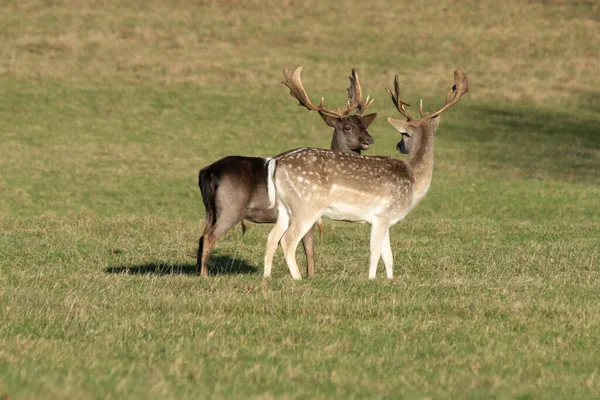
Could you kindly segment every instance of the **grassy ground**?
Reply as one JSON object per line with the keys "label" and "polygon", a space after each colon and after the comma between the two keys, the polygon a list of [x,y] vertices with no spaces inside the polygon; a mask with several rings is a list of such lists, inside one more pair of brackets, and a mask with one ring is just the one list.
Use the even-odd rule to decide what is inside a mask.
{"label": "grassy ground", "polygon": [[[259,1],[111,1],[4,1],[0,10],[0,396],[27,398],[591,398],[600,397],[600,317],[600,144],[599,5],[593,1],[441,1],[425,7],[414,3],[373,1],[367,4],[285,0],[267,5]],[[205,216],[196,182],[199,168],[227,154],[270,155],[300,146],[328,147],[331,132],[317,116],[298,107],[280,82],[282,66],[306,65],[304,83],[313,98],[324,95],[329,105],[342,104],[350,66],[359,68],[364,91],[377,99],[371,108],[380,115],[369,131],[377,139],[368,154],[393,155],[398,136],[385,119],[396,114],[383,89],[399,73],[404,97],[415,105],[422,96],[427,110],[439,107],[458,67],[470,78],[470,93],[444,115],[437,135],[434,179],[428,197],[390,234],[396,263],[394,280],[367,281],[368,227],[326,221],[324,237],[316,252],[317,278],[293,283],[279,252],[271,280],[260,278],[268,226],[251,225],[244,239],[238,227],[216,244],[210,279],[195,276],[195,249]]]}

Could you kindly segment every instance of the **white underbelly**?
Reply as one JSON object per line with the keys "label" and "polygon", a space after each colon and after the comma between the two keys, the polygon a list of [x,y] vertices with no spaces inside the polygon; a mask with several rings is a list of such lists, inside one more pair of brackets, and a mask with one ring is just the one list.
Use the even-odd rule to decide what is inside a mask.
{"label": "white underbelly", "polygon": [[371,223],[375,214],[373,212],[374,210],[363,208],[350,204],[333,203],[329,205],[323,214],[323,216],[329,219],[343,221],[362,223]]}
{"label": "white underbelly", "polygon": [[340,186],[333,184],[330,194],[331,201],[322,215],[328,219],[361,223],[370,223],[386,211],[391,201],[382,199],[372,193],[363,191],[359,189]]}

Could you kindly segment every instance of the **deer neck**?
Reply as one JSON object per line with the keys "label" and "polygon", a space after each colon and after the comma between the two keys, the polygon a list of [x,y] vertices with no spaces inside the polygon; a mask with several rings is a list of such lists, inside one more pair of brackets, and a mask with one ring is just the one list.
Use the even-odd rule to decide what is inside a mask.
{"label": "deer neck", "polygon": [[344,139],[342,135],[338,135],[336,131],[332,138],[330,150],[335,151],[347,153],[355,153],[360,155],[362,150],[358,149],[354,149],[350,148]]}
{"label": "deer neck", "polygon": [[431,183],[434,163],[434,136],[429,134],[422,134],[418,139],[418,143],[413,143],[414,146],[411,150],[407,162],[413,172],[415,181],[413,203],[418,202],[427,192]]}

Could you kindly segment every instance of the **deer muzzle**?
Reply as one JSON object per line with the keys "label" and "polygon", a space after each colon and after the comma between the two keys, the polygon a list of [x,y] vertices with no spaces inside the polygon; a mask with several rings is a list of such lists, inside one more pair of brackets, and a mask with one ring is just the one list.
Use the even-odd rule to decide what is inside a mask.
{"label": "deer muzzle", "polygon": [[374,139],[372,136],[368,136],[368,137],[362,140],[360,144],[360,146],[362,150],[366,150],[368,149],[370,145],[374,143]]}
{"label": "deer muzzle", "polygon": [[409,149],[405,142],[403,138],[401,141],[397,143],[397,148],[396,146],[397,151],[398,151],[403,154],[409,154]]}

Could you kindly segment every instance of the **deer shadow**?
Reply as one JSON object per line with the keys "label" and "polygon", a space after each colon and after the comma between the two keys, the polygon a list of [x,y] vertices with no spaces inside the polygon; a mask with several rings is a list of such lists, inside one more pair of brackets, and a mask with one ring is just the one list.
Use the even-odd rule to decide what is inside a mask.
{"label": "deer shadow", "polygon": [[[199,275],[197,267],[195,263],[173,263],[156,261],[142,264],[132,265],[122,265],[105,268],[104,272],[110,274],[145,275],[156,275],[160,276],[171,275]],[[216,255],[211,257],[209,267],[209,275],[233,275],[258,274],[258,269],[241,259],[233,259],[227,256],[220,256]]]}

